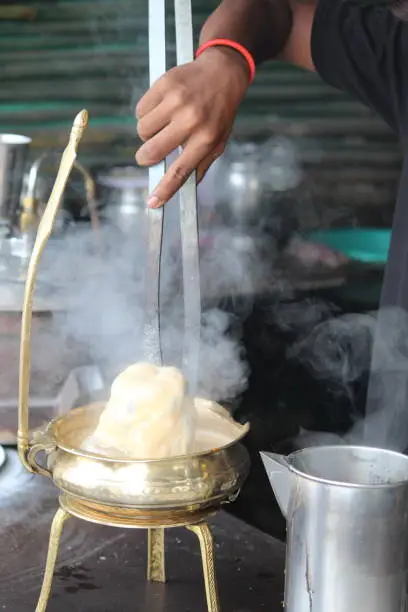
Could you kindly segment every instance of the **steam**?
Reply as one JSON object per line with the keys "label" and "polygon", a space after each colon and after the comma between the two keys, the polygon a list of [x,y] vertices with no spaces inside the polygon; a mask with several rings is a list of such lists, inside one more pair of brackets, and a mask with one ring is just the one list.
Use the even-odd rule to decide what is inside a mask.
{"label": "steam", "polygon": [[[297,442],[303,446],[337,441],[388,447],[403,451],[408,445],[408,425],[404,425],[408,394],[408,314],[398,309],[383,309],[378,313],[341,315],[333,304],[311,299],[272,308],[269,315],[279,329],[294,338],[287,350],[288,359],[299,363],[309,371],[313,378],[324,383],[335,404],[344,399],[351,408],[351,428],[341,436],[330,433],[301,431]],[[131,219],[117,226],[104,223],[98,237],[88,229],[76,230],[64,236],[64,249],[49,247],[46,254],[48,279],[58,286],[65,306],[68,298],[68,307],[55,318],[56,332],[64,337],[67,344],[72,341],[81,346],[89,361],[99,365],[110,380],[124,367],[143,358],[144,300],[144,272],[146,268],[145,214],[142,207]],[[278,272],[275,264],[279,255],[278,240],[271,239],[271,226],[264,227],[265,217],[244,232],[223,226],[216,230],[209,209],[200,203],[200,214],[209,217],[206,231],[202,231],[201,273],[203,306],[199,382],[199,395],[219,401],[235,399],[246,389],[249,374],[241,334],[241,324],[250,312],[255,297],[275,292],[281,299],[293,293],[290,280]],[[184,329],[178,203],[172,200],[165,208],[165,229],[162,261],[161,326],[164,362],[170,365],[181,366]],[[362,381],[368,378],[371,367],[371,380],[368,392],[368,412],[365,416],[360,409]]]}
{"label": "steam", "polygon": [[[338,443],[362,444],[370,446],[383,447],[402,452],[408,448],[408,421],[406,414],[408,403],[408,314],[400,308],[386,308],[367,314],[350,314],[334,317],[331,305],[321,303],[316,307],[307,309],[297,306],[290,317],[279,323],[287,329],[298,330],[298,339],[288,350],[287,356],[305,366],[315,379],[324,381],[330,391],[334,401],[345,397],[352,409],[352,427],[342,436],[327,432],[314,432],[301,430],[295,444],[300,447]],[[370,382],[367,393],[367,411],[363,415],[357,406],[358,386],[370,373]],[[316,321],[309,320],[309,331],[304,310],[309,310],[310,315]],[[318,316],[329,317],[316,323]],[[332,409],[328,404],[327,411]]]}
{"label": "steam", "polygon": [[[68,300],[67,309],[55,316],[55,330],[68,343],[72,342],[83,347],[90,361],[100,366],[110,380],[124,367],[143,358],[145,242],[145,217],[142,209],[140,215],[125,235],[113,225],[103,225],[98,236],[88,229],[78,230],[65,236],[64,249],[49,247],[46,253],[45,264],[49,280],[58,287],[64,303]],[[239,326],[250,305],[249,300],[240,314],[231,314],[219,307],[221,298],[228,291],[237,293],[244,282],[250,295],[253,290],[253,280],[260,271],[259,259],[255,253],[234,248],[233,235],[223,231],[221,240],[216,238],[205,250],[201,263],[204,293],[213,280],[218,292],[209,299],[202,318],[201,349],[199,391],[202,396],[216,400],[228,400],[236,397],[246,388],[248,372]],[[180,366],[183,341],[183,303],[181,289],[181,268],[178,226],[167,219],[163,259],[161,298],[161,328],[164,360],[166,364]]]}
{"label": "steam", "polygon": [[371,315],[352,315],[348,314],[317,324],[311,333],[297,342],[288,352],[288,356],[305,363],[316,379],[325,381],[332,389],[334,396],[345,396],[353,400],[352,385],[361,378],[369,363],[369,358],[375,325],[375,318]]}
{"label": "steam", "polygon": [[369,445],[389,448],[399,451],[406,451],[408,447],[408,421],[407,417],[408,399],[408,314],[404,309],[396,308],[381,308],[377,315],[372,354],[371,373],[367,396],[367,413],[364,423],[359,422],[351,433],[351,439],[362,438]]}

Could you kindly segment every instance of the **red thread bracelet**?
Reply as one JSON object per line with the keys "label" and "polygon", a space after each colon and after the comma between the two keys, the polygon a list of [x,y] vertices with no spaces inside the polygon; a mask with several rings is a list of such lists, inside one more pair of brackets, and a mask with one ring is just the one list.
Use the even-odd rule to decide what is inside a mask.
{"label": "red thread bracelet", "polygon": [[256,71],[256,65],[253,57],[251,53],[242,45],[234,41],[227,39],[215,39],[206,42],[200,46],[196,52],[196,58],[198,58],[203,52],[212,47],[220,46],[229,47],[235,50],[241,54],[247,62],[249,68],[250,74],[250,83],[252,83],[255,77]]}

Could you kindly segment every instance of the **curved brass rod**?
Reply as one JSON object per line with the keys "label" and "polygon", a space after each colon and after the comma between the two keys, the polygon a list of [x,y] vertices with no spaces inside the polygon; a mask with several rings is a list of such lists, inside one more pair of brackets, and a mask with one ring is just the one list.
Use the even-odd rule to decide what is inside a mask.
{"label": "curved brass rod", "polygon": [[88,209],[91,221],[91,225],[94,230],[98,231],[100,227],[99,217],[97,208],[96,189],[96,185],[94,180],[90,172],[82,165],[77,160],[74,164],[75,168],[82,174],[84,181]]}
{"label": "curved brass rod", "polygon": [[[96,193],[96,184],[89,170],[75,159],[74,164],[75,169],[80,173],[83,179],[84,183],[87,205],[91,221],[92,228],[96,231],[100,229],[100,222],[98,212]],[[23,214],[26,207],[30,213],[36,206],[35,190],[39,173],[42,165],[46,159],[55,155],[54,151],[49,151],[40,155],[33,163],[30,170],[28,180],[27,193],[23,203]],[[24,207],[24,202],[27,205]]]}
{"label": "curved brass rod", "polygon": [[18,432],[18,451],[21,460],[26,469],[32,472],[33,468],[28,460],[29,446],[29,390],[31,363],[30,349],[31,345],[31,331],[33,299],[38,265],[47,242],[53,230],[63,193],[76,158],[78,146],[88,122],[88,112],[84,109],[76,117],[71,130],[68,144],[63,153],[56,180],[48,202],[40,221],[28,268],[25,287],[22,317],[20,348],[19,381]]}

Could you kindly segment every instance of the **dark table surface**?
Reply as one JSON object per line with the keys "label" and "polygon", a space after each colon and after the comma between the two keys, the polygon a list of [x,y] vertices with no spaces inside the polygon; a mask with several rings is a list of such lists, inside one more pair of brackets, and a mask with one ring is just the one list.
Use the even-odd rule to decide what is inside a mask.
{"label": "dark table surface", "polygon": [[[193,534],[181,529],[167,530],[167,573],[168,581],[166,585],[148,584],[145,580],[146,566],[146,531],[124,530],[94,525],[73,519],[65,525],[48,612],[124,612],[128,611],[171,612],[205,612],[206,608],[198,541]],[[57,493],[53,486],[41,477],[26,475],[15,465],[9,466],[8,481],[0,479],[0,612],[33,612],[38,598],[45,561],[50,524],[57,505]],[[281,611],[284,555],[284,545],[224,512],[220,512],[211,522],[216,541],[216,560],[222,612],[254,612],[258,610]]]}

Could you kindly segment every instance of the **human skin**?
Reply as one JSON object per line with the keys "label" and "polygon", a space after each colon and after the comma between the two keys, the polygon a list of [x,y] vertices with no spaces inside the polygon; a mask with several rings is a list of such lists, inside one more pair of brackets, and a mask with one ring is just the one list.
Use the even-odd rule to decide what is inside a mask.
{"label": "human skin", "polygon": [[[136,108],[139,135],[144,143],[136,154],[136,162],[142,166],[154,165],[165,158],[178,147],[183,147],[183,151],[168,169],[164,177],[149,198],[147,206],[155,208],[162,206],[180,189],[192,172],[197,171],[197,181],[201,180],[210,166],[223,152],[231,132],[239,106],[249,86],[249,70],[247,62],[239,52],[227,47],[215,47],[208,49],[193,62],[174,68],[161,77],[140,100]],[[223,0],[203,26],[200,37],[200,44],[216,38],[227,38],[243,44],[252,54],[257,64],[273,59],[279,59],[310,70],[314,69],[311,54],[310,44],[315,4],[315,0],[290,1],[286,0]]]}

